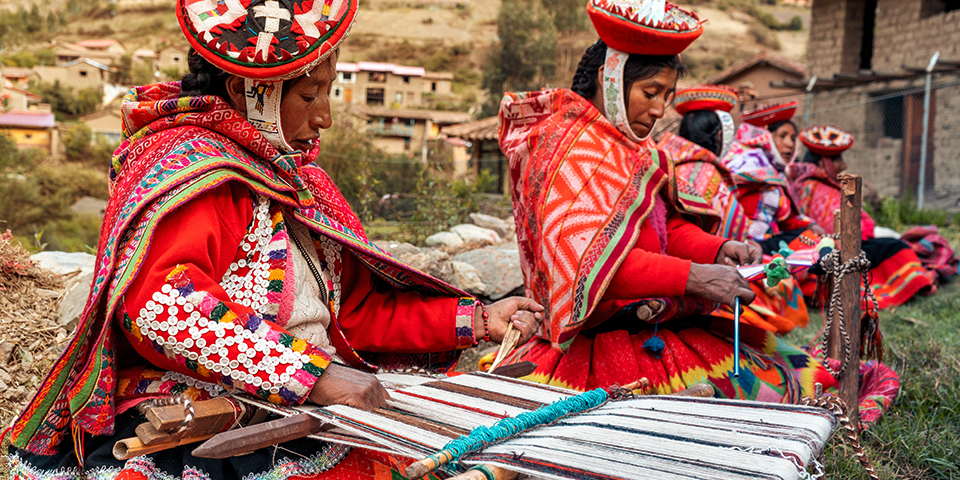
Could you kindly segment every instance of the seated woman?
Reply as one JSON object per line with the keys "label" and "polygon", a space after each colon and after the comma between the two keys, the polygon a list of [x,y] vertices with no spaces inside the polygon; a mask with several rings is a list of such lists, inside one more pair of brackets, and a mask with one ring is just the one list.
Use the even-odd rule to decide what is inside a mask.
{"label": "seated woman", "polygon": [[[720,397],[789,402],[810,391],[816,381],[830,387],[835,381],[815,359],[760,328],[743,325],[741,351],[734,352],[730,319],[706,316],[720,303],[731,306],[738,297],[747,305],[755,295],[733,266],[759,261],[759,249],[705,233],[700,226],[709,227],[717,221],[710,204],[675,176],[669,156],[657,150],[648,136],[672,98],[676,82],[684,70],[677,54],[703,31],[697,16],[668,3],[662,13],[666,27],[652,28],[635,10],[602,0],[592,0],[587,7],[601,39],[587,50],[578,67],[572,88],[506,95],[500,108],[500,146],[510,160],[517,233],[527,293],[545,306],[547,321],[532,342],[514,352],[509,361],[532,360],[539,368],[527,379],[582,390],[613,383],[625,384],[646,376],[654,393],[670,393],[697,383],[711,383]],[[733,376],[734,355],[740,356],[742,368],[739,378]]]}
{"label": "seated woman", "polygon": [[[732,88],[720,85],[704,85],[679,91],[674,102],[675,109],[683,116],[678,133],[665,132],[656,147],[671,155],[676,166],[676,177],[693,186],[721,216],[719,236],[738,241],[752,241],[747,234],[751,222],[734,192],[736,188],[729,170],[720,160],[731,147],[734,137],[734,122],[729,113],[738,102],[738,94]],[[757,298],[743,313],[741,321],[784,335],[798,325],[802,327],[808,325],[809,317],[804,300],[796,282],[792,278],[782,282],[775,288],[765,287],[763,279],[750,283]],[[718,311],[717,314],[733,315],[729,312]]]}
{"label": "seated woman", "polygon": [[131,437],[143,418],[134,407],[144,401],[179,395],[198,401],[233,390],[279,405],[344,404],[370,409],[386,405],[387,394],[371,372],[414,366],[441,373],[455,365],[461,351],[483,338],[500,341],[510,320],[528,339],[539,325],[541,306],[525,298],[509,298],[485,308],[476,299],[394,260],[368,240],[356,216],[326,173],[313,163],[318,154],[320,130],[332,127],[329,95],[336,77],[337,49],[354,20],[357,2],[336,2],[328,15],[300,14],[299,1],[282,7],[292,22],[250,22],[262,7],[178,0],[177,13],[191,46],[190,73],[181,81],[135,88],[123,101],[125,139],[114,157],[111,171],[112,193],[98,248],[98,274],[77,332],[34,398],[12,427],[11,470],[14,478],[345,478],[374,479],[398,470],[403,459],[303,438],[250,454],[219,461],[192,457],[193,444],[117,462],[110,453],[117,440]]}
{"label": "seated woman", "polygon": [[[841,154],[853,145],[854,139],[850,133],[830,126],[817,125],[803,130],[799,138],[808,149],[801,162],[792,162],[787,171],[794,190],[798,192],[800,209],[818,222],[830,233],[834,233],[834,212],[840,209],[841,194],[837,176],[848,168]],[[907,243],[900,240],[887,238],[877,239],[874,235],[875,221],[863,210],[861,216],[861,236],[863,240],[862,248],[871,262],[872,287],[880,309],[902,304],[918,293],[930,291],[936,287],[937,274],[924,268],[916,254]]]}

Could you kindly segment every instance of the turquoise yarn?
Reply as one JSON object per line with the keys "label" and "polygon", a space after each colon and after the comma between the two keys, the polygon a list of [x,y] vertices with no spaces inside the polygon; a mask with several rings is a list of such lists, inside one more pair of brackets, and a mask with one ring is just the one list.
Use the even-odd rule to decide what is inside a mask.
{"label": "turquoise yarn", "polygon": [[569,415],[596,408],[602,405],[609,399],[609,395],[605,389],[599,388],[566,399],[560,400],[536,410],[522,413],[515,417],[502,419],[489,427],[481,425],[475,428],[468,434],[451,441],[441,449],[450,454],[452,462],[456,462],[465,454],[482,449],[484,446],[505,440],[535,427],[549,424]]}

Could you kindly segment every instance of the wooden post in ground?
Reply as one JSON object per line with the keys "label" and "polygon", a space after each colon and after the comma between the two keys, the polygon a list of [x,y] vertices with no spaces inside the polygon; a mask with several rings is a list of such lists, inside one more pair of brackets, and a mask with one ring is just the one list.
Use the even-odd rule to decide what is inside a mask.
{"label": "wooden post in ground", "polygon": [[[844,313],[845,329],[850,338],[850,355],[845,355],[841,350],[839,358],[845,360],[849,362],[841,365],[842,371],[840,378],[840,397],[847,404],[849,417],[854,426],[859,424],[858,400],[859,388],[858,382],[860,353],[861,285],[861,272],[852,272],[843,276],[840,287],[841,299],[841,307]],[[861,247],[862,180],[860,176],[841,173],[838,177],[841,193],[840,263],[845,263],[860,255]]]}

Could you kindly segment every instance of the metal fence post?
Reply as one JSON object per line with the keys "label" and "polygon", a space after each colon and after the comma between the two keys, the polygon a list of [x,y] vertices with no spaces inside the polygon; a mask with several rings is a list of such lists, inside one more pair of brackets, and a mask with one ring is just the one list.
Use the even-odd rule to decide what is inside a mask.
{"label": "metal fence post", "polygon": [[929,115],[932,73],[941,53],[937,51],[932,56],[926,70],[925,86],[924,105],[923,110],[921,156],[920,160],[919,185],[917,196],[917,209],[923,209],[924,203],[924,198],[926,193],[925,176],[927,158],[928,144]]}
{"label": "metal fence post", "polygon": [[810,80],[805,90],[806,90],[804,105],[804,109],[803,122],[802,128],[806,128],[810,126],[810,112],[812,109],[812,90],[817,81],[818,77],[814,75]]}

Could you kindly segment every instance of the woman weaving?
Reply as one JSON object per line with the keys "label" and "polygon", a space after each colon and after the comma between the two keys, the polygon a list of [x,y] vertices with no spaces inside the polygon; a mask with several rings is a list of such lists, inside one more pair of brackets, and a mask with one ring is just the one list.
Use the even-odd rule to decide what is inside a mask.
{"label": "woman weaving", "polygon": [[[669,154],[675,163],[677,179],[690,185],[709,202],[721,216],[720,227],[716,234],[732,240],[752,242],[748,234],[752,223],[736,195],[737,186],[730,171],[721,160],[732,147],[736,127],[729,112],[738,104],[738,93],[731,88],[721,85],[702,85],[678,91],[673,106],[683,116],[678,133],[664,132],[656,147]],[[763,279],[750,283],[751,287],[757,297],[741,316],[741,321],[782,335],[797,326],[806,326],[809,321],[806,305],[796,282],[791,278],[779,283],[777,287],[765,286]]]}
{"label": "woman weaving", "polygon": [[190,56],[191,73],[180,82],[133,88],[123,102],[125,140],[115,154],[111,170],[111,197],[98,249],[98,275],[77,333],[33,400],[12,427],[12,470],[14,478],[86,478],[93,476],[128,478],[375,478],[397,467],[397,458],[304,439],[223,461],[193,458],[187,446],[118,462],[109,454],[115,441],[130,436],[142,419],[133,407],[145,400],[178,394],[200,401],[229,388],[284,406],[302,403],[345,404],[367,409],[385,406],[386,392],[369,371],[415,366],[442,373],[455,365],[461,351],[483,338],[500,341],[510,321],[528,339],[539,325],[542,307],[525,298],[509,298],[485,308],[476,299],[392,259],[367,239],[357,217],[326,174],[312,162],[318,154],[320,130],[332,127],[329,96],[336,73],[337,50],[358,10],[356,0],[286,2],[281,10],[254,1],[247,7],[210,0],[179,0],[176,15],[194,50]]}
{"label": "woman weaving", "polygon": [[[808,215],[823,225],[828,232],[834,233],[834,212],[840,210],[841,194],[837,176],[848,168],[842,154],[854,144],[853,134],[831,126],[817,125],[804,129],[800,134],[800,139],[807,149],[800,162],[794,162],[789,165],[787,173],[794,189],[798,194],[800,208]],[[867,212],[861,211],[862,247],[871,263],[872,289],[877,299],[879,309],[901,305],[917,294],[935,290],[939,278],[936,268],[925,269],[917,255],[908,243],[898,239],[874,237],[875,223]],[[949,258],[954,253],[946,245],[947,250],[942,252]]]}
{"label": "woman weaving", "polygon": [[717,223],[711,207],[690,186],[676,179],[672,162],[648,137],[672,98],[677,78],[685,71],[677,55],[703,31],[697,16],[668,3],[591,0],[586,7],[602,39],[589,48],[580,63],[572,90],[556,90],[506,95],[500,109],[500,147],[510,159],[515,217],[527,293],[546,307],[546,323],[532,342],[513,353],[511,361],[532,360],[539,368],[527,379],[582,390],[615,383],[626,384],[645,376],[656,393],[667,393],[709,381],[721,397],[791,402],[817,382],[830,386],[834,381],[812,357],[761,329],[743,326],[740,378],[733,377],[732,321],[703,315],[720,304],[733,305],[736,297],[749,304],[755,295],[733,266],[758,262],[761,254],[756,248],[705,233],[700,227]]}

